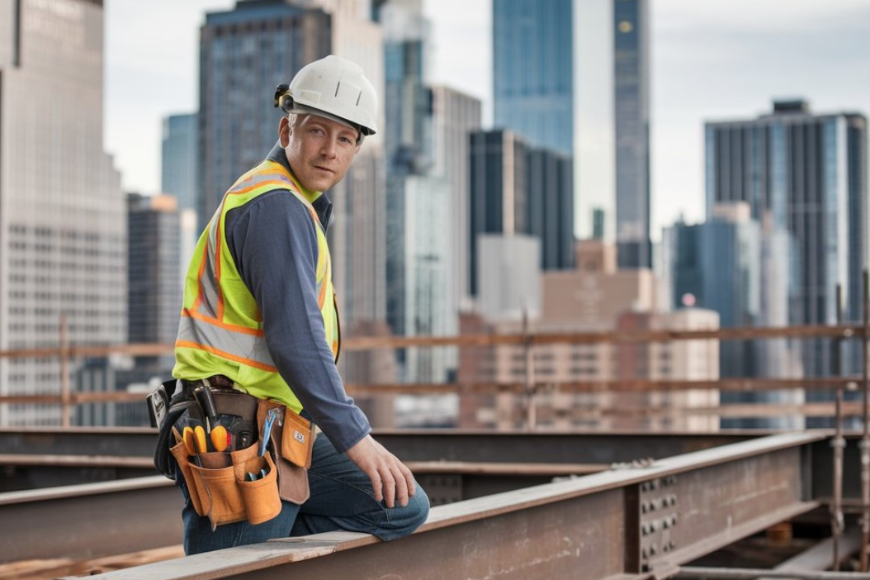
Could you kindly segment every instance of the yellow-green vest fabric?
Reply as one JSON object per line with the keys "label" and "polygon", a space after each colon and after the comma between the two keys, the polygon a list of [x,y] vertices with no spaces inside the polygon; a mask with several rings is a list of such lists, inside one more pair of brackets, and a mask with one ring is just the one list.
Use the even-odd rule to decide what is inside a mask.
{"label": "yellow-green vest fabric", "polygon": [[326,339],[334,355],[338,356],[340,339],[338,319],[331,276],[331,261],[324,229],[315,210],[294,177],[279,163],[266,160],[241,177],[225,195],[220,206],[200,238],[186,276],[183,307],[175,349],[176,363],[172,373],[177,379],[196,380],[221,374],[233,380],[239,388],[254,396],[280,401],[298,413],[303,407],[291,388],[280,376],[266,345],[261,315],[254,298],[241,278],[225,238],[225,222],[227,213],[270,191],[283,188],[288,195],[294,195],[305,205],[314,221],[318,244],[318,256],[316,269],[317,299],[325,327]]}

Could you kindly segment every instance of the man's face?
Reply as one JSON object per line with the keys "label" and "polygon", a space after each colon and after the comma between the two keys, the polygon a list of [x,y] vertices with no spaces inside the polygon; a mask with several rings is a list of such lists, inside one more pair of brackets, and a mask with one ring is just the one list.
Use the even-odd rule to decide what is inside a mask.
{"label": "man's face", "polygon": [[290,165],[296,177],[304,188],[315,191],[323,191],[327,190],[343,179],[359,148],[357,131],[347,126],[329,119],[313,115],[295,115],[293,120],[282,118],[279,127],[279,135]]}

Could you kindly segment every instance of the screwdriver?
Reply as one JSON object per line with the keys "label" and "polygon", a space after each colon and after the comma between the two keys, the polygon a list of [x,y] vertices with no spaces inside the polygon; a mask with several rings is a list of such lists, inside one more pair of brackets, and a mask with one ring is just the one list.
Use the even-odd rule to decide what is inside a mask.
{"label": "screwdriver", "polygon": [[189,426],[184,426],[183,432],[182,439],[188,454],[190,456],[196,455],[196,449],[194,441],[194,430]]}
{"label": "screwdriver", "polygon": [[213,427],[210,434],[210,439],[215,450],[219,452],[223,451],[231,445],[231,436],[223,425],[218,425]]}
{"label": "screwdriver", "polygon": [[198,453],[206,453],[208,450],[206,437],[205,430],[201,425],[197,425],[194,429],[194,439]]}

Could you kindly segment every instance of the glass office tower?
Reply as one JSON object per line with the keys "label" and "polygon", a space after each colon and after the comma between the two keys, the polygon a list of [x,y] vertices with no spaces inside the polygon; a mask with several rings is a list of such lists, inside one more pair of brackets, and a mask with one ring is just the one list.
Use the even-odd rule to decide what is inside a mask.
{"label": "glass office tower", "polygon": [[649,25],[648,0],[555,0],[544,2],[529,0],[493,0],[494,127],[512,130],[525,139],[530,146],[547,148],[573,157],[575,232],[581,237],[593,236],[593,208],[603,208],[608,221],[603,229],[606,238],[617,242],[620,268],[646,268],[651,266],[650,236],[649,143]]}
{"label": "glass office tower", "polygon": [[[867,262],[867,170],[866,117],[856,113],[813,114],[805,101],[775,101],[773,112],[756,119],[706,123],[706,192],[708,212],[717,203],[724,201],[743,201],[749,204],[754,219],[787,230],[794,239],[798,268],[798,295],[791,311],[789,323],[799,325],[832,324],[836,322],[836,285],[841,284],[844,294],[844,315],[846,320],[861,321],[861,273]],[[825,376],[831,372],[831,350],[827,341],[804,341],[804,370],[808,376]],[[859,372],[860,358],[856,349],[845,357],[843,372]]]}

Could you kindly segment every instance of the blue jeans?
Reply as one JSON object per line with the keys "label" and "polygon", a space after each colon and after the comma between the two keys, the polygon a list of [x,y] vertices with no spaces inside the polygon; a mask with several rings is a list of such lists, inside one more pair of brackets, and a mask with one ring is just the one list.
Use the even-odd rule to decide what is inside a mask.
{"label": "blue jeans", "polygon": [[375,500],[370,479],[343,453],[339,454],[324,434],[320,433],[315,441],[312,464],[308,474],[311,496],[302,506],[284,501],[280,514],[271,520],[257,525],[241,522],[223,525],[212,531],[209,518],[196,515],[183,478],[178,478],[184,501],[182,515],[184,526],[184,550],[189,555],[236,546],[264,542],[270,539],[341,530],[373,534],[384,541],[394,540],[410,534],[428,518],[429,500],[424,490],[418,485],[407,506],[388,508],[383,503]]}

